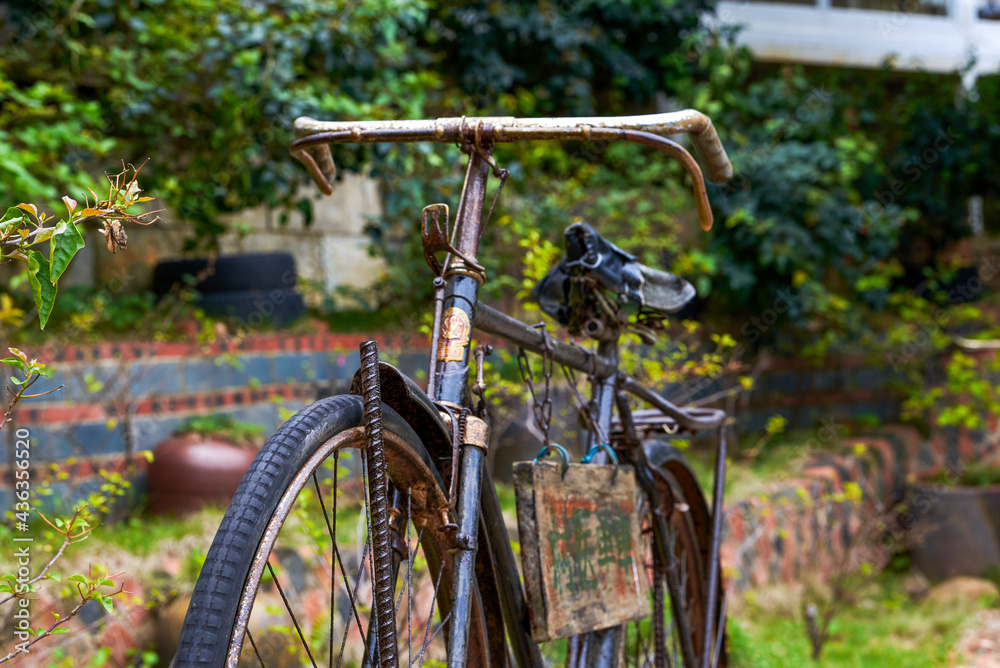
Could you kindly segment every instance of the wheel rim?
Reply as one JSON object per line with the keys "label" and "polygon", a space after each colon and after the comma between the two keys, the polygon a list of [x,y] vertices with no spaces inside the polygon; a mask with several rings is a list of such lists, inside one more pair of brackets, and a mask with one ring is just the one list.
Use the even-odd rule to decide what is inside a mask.
{"label": "wheel rim", "polygon": [[[291,626],[280,631],[301,644],[298,654],[307,665],[359,665],[369,652],[370,601],[364,600],[371,581],[370,561],[371,522],[367,517],[367,501],[362,486],[360,515],[356,527],[364,526],[363,546],[337,545],[341,535],[337,517],[344,507],[337,504],[337,497],[347,452],[363,454],[365,443],[363,426],[342,431],[322,444],[300,468],[277,504],[259,543],[241,596],[227,652],[227,666],[267,664],[255,640],[253,617],[262,583],[268,584],[268,575],[277,590]],[[388,431],[385,435],[390,479],[398,492],[395,516],[405,531],[397,531],[397,552],[399,564],[396,581],[397,631],[400,641],[400,665],[420,665],[427,659],[442,657],[446,643],[453,572],[447,533],[441,528],[448,522],[448,503],[432,472],[402,438]],[[303,511],[298,505],[312,486],[317,491],[313,499],[319,502],[331,547],[316,552],[329,565],[329,628],[320,630],[321,617],[310,627],[294,612],[285,591],[289,583],[281,563],[273,559],[282,529],[295,530],[290,518]],[[470,664],[481,660],[484,644],[475,624],[471,624]],[[349,636],[359,634],[364,644],[360,658],[344,654]],[[337,619],[337,594],[347,595],[350,609],[345,619]],[[361,550],[355,573],[345,561],[347,549]],[[328,632],[325,656],[314,639]],[[333,490],[332,504],[324,503],[324,485]],[[359,475],[350,481],[366,483],[362,460]],[[319,474],[333,460],[332,476]],[[415,588],[416,577],[423,577]],[[306,510],[314,515],[316,508]]]}

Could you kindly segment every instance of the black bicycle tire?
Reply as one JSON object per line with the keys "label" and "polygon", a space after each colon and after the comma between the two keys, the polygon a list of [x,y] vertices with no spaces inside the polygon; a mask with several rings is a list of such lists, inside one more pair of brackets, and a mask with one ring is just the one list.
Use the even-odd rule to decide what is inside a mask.
{"label": "black bicycle tire", "polygon": [[[219,527],[195,587],[184,622],[173,665],[177,668],[215,667],[224,666],[240,600],[251,565],[268,523],[274,513],[280,499],[296,474],[318,448],[336,434],[364,424],[361,396],[341,395],[314,402],[291,417],[264,445],[245,475]],[[402,417],[390,407],[383,404],[383,429],[403,439],[435,475],[438,485],[445,488],[422,441]],[[482,615],[482,607],[474,606],[478,614]]]}

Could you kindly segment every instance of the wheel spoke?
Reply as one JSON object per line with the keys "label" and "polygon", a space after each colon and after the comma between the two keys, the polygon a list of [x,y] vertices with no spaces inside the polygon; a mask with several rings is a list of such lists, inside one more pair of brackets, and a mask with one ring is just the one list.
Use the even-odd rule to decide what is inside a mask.
{"label": "wheel spoke", "polygon": [[[645,557],[640,561],[650,577],[651,627],[647,632],[640,621],[629,641],[629,650],[635,649],[635,666],[662,668],[701,668],[702,663],[713,668],[725,663],[725,627],[716,620],[725,620],[725,600],[721,602],[719,615],[708,629],[704,628],[705,620],[700,617],[706,605],[704,588],[706,576],[696,508],[684,495],[693,485],[682,485],[674,475],[676,460],[673,469],[661,467],[653,471],[664,506],[662,512],[652,506],[651,496],[644,494],[638,505],[640,514],[644,521],[642,534]],[[699,655],[703,642],[711,647],[711,653],[705,657]]]}
{"label": "wheel spoke", "polygon": [[249,628],[248,627],[246,634],[249,639],[255,655],[261,668],[265,668],[263,660],[260,655]]}
{"label": "wheel spoke", "polygon": [[[382,604],[396,608],[394,627],[400,653],[400,666],[437,663],[447,656],[448,601],[441,597],[444,580],[452,571],[451,536],[443,529],[442,514],[448,503],[440,476],[428,466],[426,452],[395,433],[388,434],[392,495],[388,528],[381,523],[386,520],[373,517],[368,488],[373,479],[367,470],[362,427],[358,426],[321,442],[296,469],[281,489],[258,486],[271,510],[255,521],[263,527],[254,551],[244,556],[247,572],[239,592],[238,616],[226,646],[226,661],[263,666],[286,662],[289,643],[303,665],[331,668],[374,664],[381,645],[374,634]],[[392,533],[392,583],[381,583],[388,600],[376,602],[372,588],[374,536],[389,529]]]}
{"label": "wheel spoke", "polygon": [[[451,610],[446,617],[442,620],[438,627],[428,640],[425,643],[422,649],[421,654],[421,666],[422,664],[422,658],[427,647],[437,636],[448,622],[451,616]],[[428,624],[428,629],[430,626]]]}
{"label": "wheel spoke", "polygon": [[[407,660],[410,661],[412,654],[412,579],[413,563],[416,558],[416,551],[414,550],[412,556],[408,552],[407,557],[407,563],[406,590],[408,598],[407,607]],[[408,520],[406,525],[407,535],[406,544],[410,552],[410,524],[412,520],[411,508],[412,494],[412,490],[408,490],[407,501],[407,514]],[[418,535],[417,541],[418,545],[423,534],[423,526]]]}
{"label": "wheel spoke", "polygon": [[292,620],[297,633],[305,649],[314,668],[318,668],[312,655],[311,650],[305,638],[298,621],[290,605],[277,576],[268,560],[267,568],[275,582],[276,587],[288,613]]}
{"label": "wheel spoke", "polygon": [[[345,587],[350,593],[350,587],[347,576],[347,570],[344,565],[340,552],[337,546],[336,535],[337,479],[338,461],[339,451],[334,456],[334,475],[333,518],[332,523],[314,473],[312,477],[317,489],[317,497],[321,506],[328,532],[331,537],[333,555],[340,568]],[[334,607],[335,603],[334,594],[334,586],[336,566],[333,565],[331,575],[331,602],[330,625],[330,664],[332,667],[334,627]],[[359,632],[361,632],[361,621],[356,609],[352,603],[352,608]],[[366,656],[368,651],[366,635],[362,635]]]}
{"label": "wheel spoke", "polygon": [[[333,668],[334,627],[335,623],[335,577],[336,561],[339,561],[339,553],[337,549],[336,533],[337,511],[337,490],[339,474],[339,451],[335,451],[333,457],[332,507],[333,511],[332,523],[327,519],[328,529],[331,536],[331,559],[330,611],[328,649],[329,655],[328,668]],[[324,509],[324,517],[329,518],[322,500],[322,494],[317,494]]]}
{"label": "wheel spoke", "polygon": [[[366,549],[374,536],[369,499],[369,483],[367,450],[363,449],[361,453],[361,468],[363,484],[364,515],[367,534],[366,543]],[[375,558],[374,549],[368,552],[367,560],[372,586],[372,603],[368,623],[370,632],[373,626],[377,627],[378,614],[375,591]],[[376,664],[380,664],[380,649],[378,643],[378,635],[377,630],[372,634],[372,640],[375,644],[376,656]],[[366,641],[365,656],[369,656],[367,643]]]}
{"label": "wheel spoke", "polygon": [[[432,638],[428,638],[433,618],[435,605],[437,598],[436,594],[439,588],[444,568],[442,562],[437,578],[434,589],[435,595],[431,600],[431,604],[424,636],[424,640],[420,653],[418,666],[422,664],[424,655],[429,644]],[[446,620],[442,620],[440,628],[443,628]],[[411,655],[409,666],[413,665]],[[450,611],[448,616],[450,618]]]}
{"label": "wheel spoke", "polygon": [[[363,639],[365,634],[361,627],[357,609],[355,603],[357,594],[364,571],[364,563],[367,559],[367,555],[370,541],[366,541],[363,550],[353,591],[349,590],[349,601],[355,617],[358,621],[358,627],[359,633]],[[342,664],[344,650],[350,626],[349,622],[345,627],[340,649],[340,654],[337,665],[338,667]],[[365,647],[365,655],[367,656],[368,650],[367,645]]]}

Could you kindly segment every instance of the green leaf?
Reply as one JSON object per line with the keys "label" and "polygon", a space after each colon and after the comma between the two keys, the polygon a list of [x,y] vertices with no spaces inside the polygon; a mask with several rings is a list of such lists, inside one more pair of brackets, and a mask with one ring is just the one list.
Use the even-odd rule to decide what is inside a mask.
{"label": "green leaf", "polygon": [[76,253],[85,246],[84,238],[75,223],[58,224],[52,240],[52,248],[50,256],[51,262],[51,271],[50,278],[54,282],[59,279]]}
{"label": "green leaf", "polygon": [[12,357],[1,360],[0,359],[0,363],[6,364],[16,368],[27,374],[26,365],[22,360]]}
{"label": "green leaf", "polygon": [[28,274],[34,300],[39,313],[40,328],[44,329],[54,306],[57,289],[50,279],[50,272],[49,263],[39,251],[28,250]]}
{"label": "green leaf", "polygon": [[67,581],[75,582],[86,585],[88,582],[87,578],[81,574],[76,574],[66,578]]}
{"label": "green leaf", "polygon": [[70,632],[67,628],[63,627],[58,627],[52,631],[52,635],[63,634]]}
{"label": "green leaf", "polygon": [[48,240],[52,238],[56,231],[56,228],[44,228],[39,230],[31,240],[30,244],[32,245],[40,243]]}
{"label": "green leaf", "polygon": [[113,612],[113,599],[110,597],[104,597],[100,599],[102,605],[109,614]]}
{"label": "green leaf", "polygon": [[20,210],[15,207],[10,207],[0,220],[0,232],[14,225],[20,224],[23,221],[24,215]]}

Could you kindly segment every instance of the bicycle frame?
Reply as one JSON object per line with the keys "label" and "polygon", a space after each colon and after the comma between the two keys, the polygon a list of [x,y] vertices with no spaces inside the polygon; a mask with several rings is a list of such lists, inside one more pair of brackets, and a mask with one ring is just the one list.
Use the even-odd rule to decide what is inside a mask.
{"label": "bicycle frame", "polygon": [[[453,251],[446,258],[438,287],[431,355],[430,398],[447,407],[460,409],[468,375],[473,326],[529,350],[550,355],[554,361],[595,378],[596,423],[601,434],[610,434],[613,409],[617,403],[626,431],[632,423],[623,391],[650,403],[681,427],[692,430],[719,429],[712,509],[722,508],[726,450],[723,428],[726,414],[714,409],[683,410],[617,370],[617,341],[600,343],[596,354],[555,341],[529,326],[478,302],[478,294],[486,275],[477,262],[489,174],[495,165],[492,156],[494,141],[552,138],[595,139],[623,139],[653,146],[678,158],[693,177],[697,205],[703,228],[711,227],[711,215],[699,167],[683,148],[662,136],[624,126],[648,127],[635,120],[652,117],[632,117],[625,119],[576,119],[585,123],[561,126],[558,119],[539,119],[519,125],[514,119],[480,119],[472,126],[463,119],[444,119],[431,125],[424,121],[368,123],[364,131],[357,125],[322,124],[305,118],[295,123],[299,129],[315,133],[294,143],[291,152],[304,163],[323,192],[331,191],[329,180],[335,172],[328,143],[378,141],[459,141],[470,156],[454,224]],[[465,666],[480,511],[494,562],[503,616],[515,662],[522,667],[541,665],[540,651],[527,633],[527,606],[490,473],[485,465],[485,447],[460,442],[455,510],[457,555],[453,586],[448,665],[452,668]],[[701,157],[708,158],[715,180],[727,180],[732,170],[709,120],[696,112],[681,112],[670,123],[658,116],[660,132],[693,131]],[[576,665],[616,666],[621,628],[613,628],[574,638],[569,651]],[[716,616],[721,513],[713,512],[706,629],[711,629]],[[706,632],[702,665],[708,665],[712,637]],[[684,659],[695,656],[688,637]],[[598,433],[590,433],[590,446],[597,444]],[[661,518],[654,531],[664,531],[665,521]],[[618,121],[618,127],[601,127],[607,121]],[[593,461],[600,464],[606,455],[601,453]]]}

